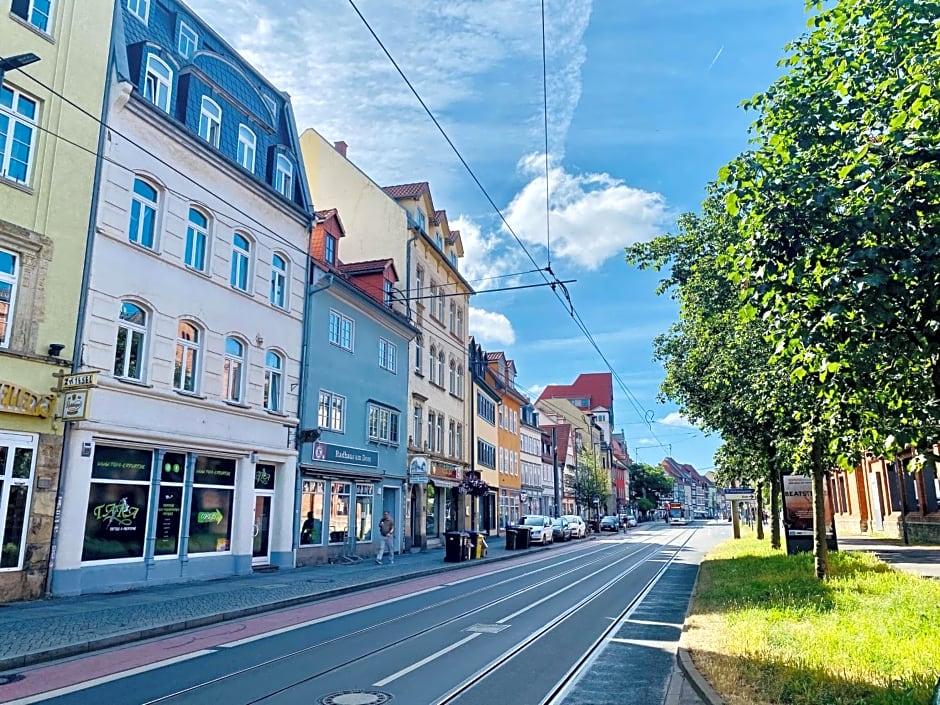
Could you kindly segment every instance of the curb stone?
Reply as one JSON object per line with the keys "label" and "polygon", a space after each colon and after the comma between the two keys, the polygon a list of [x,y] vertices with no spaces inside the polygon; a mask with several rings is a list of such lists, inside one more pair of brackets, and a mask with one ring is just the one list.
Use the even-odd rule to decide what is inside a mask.
{"label": "curb stone", "polygon": [[691,686],[707,705],[726,705],[721,697],[696,668],[685,645],[687,640],[689,612],[697,592],[699,573],[697,569],[695,583],[692,590],[687,607],[685,619],[677,648],[676,657],[678,666]]}
{"label": "curb stone", "polygon": [[0,658],[0,672],[106,649],[255,615],[317,602],[322,600],[414,579],[467,568],[471,566],[504,561],[548,549],[550,546],[538,546],[522,552],[453,563],[445,563],[438,567],[424,569],[410,573],[383,577],[343,587],[333,588],[310,594],[292,597],[254,606],[195,617],[128,632],[113,634],[90,640],[63,645],[40,651]]}

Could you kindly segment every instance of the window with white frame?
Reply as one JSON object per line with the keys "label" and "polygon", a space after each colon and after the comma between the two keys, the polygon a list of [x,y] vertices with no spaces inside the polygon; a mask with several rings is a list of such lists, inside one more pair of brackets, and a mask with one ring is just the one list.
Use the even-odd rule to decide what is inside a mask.
{"label": "window with white frame", "polygon": [[399,411],[369,402],[368,407],[368,430],[369,440],[375,442],[382,442],[392,444],[399,444]]}
{"label": "window with white frame", "polygon": [[265,358],[264,404],[266,410],[273,412],[281,412],[283,405],[282,399],[283,395],[284,358],[280,353],[273,351],[267,351]]}
{"label": "window with white frame", "polygon": [[386,306],[391,307],[393,303],[393,294],[394,290],[393,283],[388,279],[383,279],[383,299]]}
{"label": "window with white frame", "polygon": [[275,253],[272,257],[269,300],[271,304],[280,308],[286,308],[288,299],[287,293],[288,271],[287,259],[282,255]]}
{"label": "window with white frame", "polygon": [[318,424],[319,428],[333,431],[343,433],[345,426],[345,417],[346,401],[345,397],[329,391],[324,390],[320,390],[318,401]]}
{"label": "window with white frame", "polygon": [[325,261],[332,265],[335,264],[336,250],[336,238],[330,235],[326,235],[324,239],[324,255]]}
{"label": "window with white frame", "polygon": [[458,365],[456,373],[457,377],[456,384],[456,394],[459,398],[464,399],[464,370],[462,365]]}
{"label": "window with white frame", "polygon": [[251,264],[251,251],[252,243],[247,237],[239,233],[234,233],[233,238],[230,279],[230,283],[233,288],[240,290],[244,292],[248,292],[249,288]]}
{"label": "window with white frame", "polygon": [[429,409],[428,413],[427,434],[426,444],[429,450],[434,451],[435,449],[434,445],[435,439],[435,428],[437,415],[435,411]]}
{"label": "window with white frame", "polygon": [[51,34],[51,23],[53,8],[54,7],[53,0],[13,0],[11,7],[11,14],[19,17],[40,31],[47,34]]}
{"label": "window with white frame", "polygon": [[449,305],[449,329],[451,333],[455,333],[456,329],[456,303],[452,300]]}
{"label": "window with white frame", "polygon": [[477,415],[486,421],[495,426],[495,420],[496,406],[493,401],[482,393],[478,391],[477,394]]}
{"label": "window with white frame", "polygon": [[463,455],[463,426],[461,423],[457,423],[456,426],[456,454],[455,454],[458,459],[462,459]]}
{"label": "window with white frame", "polygon": [[293,166],[290,160],[284,154],[279,154],[276,159],[276,164],[274,184],[275,189],[288,198],[293,198]]}
{"label": "window with white frame", "polygon": [[334,310],[330,310],[329,333],[329,339],[332,344],[351,352],[353,351],[354,337],[354,321],[346,316]]}
{"label": "window with white frame", "polygon": [[27,184],[30,178],[36,136],[37,132],[38,102],[6,84],[0,87],[0,175],[18,183]]}
{"label": "window with white frame", "polygon": [[443,251],[443,241],[442,237],[440,233],[435,233],[435,242],[436,246],[439,250]]}
{"label": "window with white frame", "polygon": [[477,463],[485,467],[492,469],[496,469],[496,447],[492,444],[482,439],[477,438]]}
{"label": "window with white frame", "polygon": [[239,127],[237,151],[237,160],[239,164],[250,172],[254,173],[257,139],[255,133],[242,123]]}
{"label": "window with white frame", "polygon": [[429,362],[428,369],[429,381],[434,382],[436,378],[435,370],[436,366],[437,358],[437,353],[435,345],[432,344],[429,350]]}
{"label": "window with white frame", "polygon": [[456,364],[455,360],[451,357],[449,364],[449,392],[454,395],[456,395]]}
{"label": "window with white frame", "polygon": [[429,292],[430,290],[429,309],[432,317],[437,318],[437,311],[435,306],[438,295],[438,287],[436,283],[432,280],[430,284]]}
{"label": "window with white frame", "polygon": [[442,348],[438,353],[437,378],[437,383],[442,389],[444,386],[445,364],[445,354]]}
{"label": "window with white frame", "polygon": [[150,0],[126,0],[126,5],[129,11],[139,19],[146,24],[148,21],[150,5]]}
{"label": "window with white frame", "polygon": [[191,58],[198,49],[198,33],[181,19],[178,34],[178,50],[181,56],[187,58]]}
{"label": "window with white frame", "polygon": [[444,316],[445,315],[444,310],[444,289],[443,285],[438,289],[437,302],[437,317],[440,322],[443,323],[445,319]]}
{"label": "window with white frame", "polygon": [[149,249],[156,249],[157,218],[159,205],[159,193],[155,187],[141,178],[135,178],[130,210],[130,220],[128,237],[129,241]]}
{"label": "window with white frame", "polygon": [[420,230],[425,231],[426,227],[426,218],[424,212],[419,208],[416,212],[416,222]]}
{"label": "window with white frame", "polygon": [[421,443],[423,418],[423,411],[422,406],[417,404],[413,406],[413,433],[412,442],[415,447],[420,447]]}
{"label": "window with white frame", "polygon": [[415,277],[415,284],[413,296],[414,296],[420,299],[424,294],[423,288],[424,274],[424,270],[421,266],[416,266]]}
{"label": "window with white frame", "polygon": [[436,443],[435,448],[438,453],[443,453],[444,449],[444,413],[438,413],[436,420]]}
{"label": "window with white frame", "polygon": [[448,455],[452,457],[456,457],[456,423],[454,420],[450,420],[448,426]]}
{"label": "window with white frame", "polygon": [[200,359],[201,337],[199,328],[189,321],[182,321],[178,323],[173,387],[177,390],[183,392],[194,393],[198,392],[198,380]]}
{"label": "window with white frame", "polygon": [[169,113],[171,109],[172,87],[173,72],[166,63],[154,54],[148,54],[147,59],[144,80],[144,97],[165,112]]}
{"label": "window with white frame", "polygon": [[397,373],[397,346],[384,338],[380,338],[378,348],[379,358],[378,362],[380,367],[390,372]]}
{"label": "window with white frame", "polygon": [[198,130],[198,135],[216,148],[219,148],[221,128],[222,111],[218,104],[207,96],[203,96],[201,102],[200,116]]}
{"label": "window with white frame", "polygon": [[452,249],[449,253],[448,258],[453,268],[456,269],[458,265],[457,260],[457,253]]}
{"label": "window with white frame", "polygon": [[0,348],[8,347],[11,338],[12,330],[13,315],[18,284],[20,260],[18,256],[11,252],[0,250]]}
{"label": "window with white frame", "polygon": [[457,311],[457,324],[456,331],[457,337],[463,340],[464,334],[464,313],[462,307],[459,307]]}
{"label": "window with white frame", "polygon": [[126,301],[121,303],[116,340],[113,372],[116,377],[135,380],[143,380],[145,362],[147,330],[147,313],[142,307],[132,302]]}
{"label": "window with white frame", "polygon": [[235,403],[242,403],[244,398],[245,374],[245,344],[236,338],[228,336],[225,341],[225,348],[223,368],[223,398],[227,401]]}
{"label": "window with white frame", "polygon": [[26,551],[26,540],[29,524],[31,497],[37,453],[38,436],[34,434],[0,432],[0,505],[4,510],[0,517],[0,571],[13,570],[22,570]]}
{"label": "window with white frame", "polygon": [[202,272],[206,271],[208,238],[208,218],[204,213],[195,208],[190,208],[189,212],[185,251],[185,264],[192,269]]}
{"label": "window with white frame", "polygon": [[262,99],[269,111],[272,119],[272,125],[277,128],[278,125],[278,106],[274,99],[265,94],[262,94]]}
{"label": "window with white frame", "polygon": [[421,374],[423,367],[423,342],[422,335],[418,334],[415,338],[415,349],[414,366],[415,372]]}

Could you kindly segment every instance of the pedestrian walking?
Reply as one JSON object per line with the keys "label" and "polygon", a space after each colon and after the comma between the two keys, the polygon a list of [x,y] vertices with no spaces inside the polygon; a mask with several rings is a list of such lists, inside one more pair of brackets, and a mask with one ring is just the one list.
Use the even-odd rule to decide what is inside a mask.
{"label": "pedestrian walking", "polygon": [[395,526],[389,512],[385,511],[382,518],[379,523],[379,529],[381,537],[379,551],[376,558],[376,563],[381,565],[384,553],[387,551],[389,555],[389,565],[394,564],[394,530]]}

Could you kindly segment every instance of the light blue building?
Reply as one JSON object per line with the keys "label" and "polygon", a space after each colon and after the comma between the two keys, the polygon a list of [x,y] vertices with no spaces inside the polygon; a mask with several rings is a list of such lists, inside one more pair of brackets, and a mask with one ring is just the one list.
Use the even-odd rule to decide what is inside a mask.
{"label": "light blue building", "polygon": [[298,565],[336,560],[344,556],[372,556],[378,549],[378,523],[384,511],[389,511],[396,523],[395,548],[401,550],[403,495],[407,474],[408,345],[417,333],[405,316],[395,288],[398,278],[392,259],[342,263],[339,258],[339,243],[345,233],[337,211],[318,212],[311,243],[312,263],[308,295],[301,405],[299,509],[297,520],[299,531]]}

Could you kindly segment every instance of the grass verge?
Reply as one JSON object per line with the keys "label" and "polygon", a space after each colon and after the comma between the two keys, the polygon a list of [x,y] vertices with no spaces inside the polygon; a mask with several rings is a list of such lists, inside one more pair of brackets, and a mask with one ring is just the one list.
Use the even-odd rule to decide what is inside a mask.
{"label": "grass verge", "polygon": [[929,705],[940,671],[940,582],[897,572],[867,553],[838,552],[830,554],[831,578],[820,582],[813,577],[811,554],[793,556],[769,549],[769,542],[747,537],[719,545],[702,563],[688,622],[687,645],[697,668],[730,705]]}

